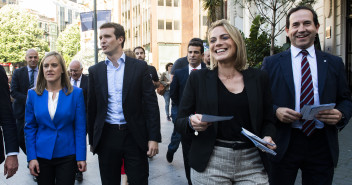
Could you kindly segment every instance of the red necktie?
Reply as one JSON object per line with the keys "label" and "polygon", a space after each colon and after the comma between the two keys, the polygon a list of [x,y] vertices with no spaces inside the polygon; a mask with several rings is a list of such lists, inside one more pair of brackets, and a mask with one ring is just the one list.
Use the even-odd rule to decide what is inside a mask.
{"label": "red necktie", "polygon": [[192,71],[196,71],[198,69],[192,69]]}
{"label": "red necktie", "polygon": [[[304,105],[313,105],[314,103],[314,91],[312,77],[308,60],[307,59],[308,51],[302,49],[301,54],[302,52],[301,71],[301,86],[300,105],[300,109],[302,109]],[[309,136],[314,132],[315,128],[315,121],[313,120],[301,120],[302,124],[302,131],[308,136]]]}

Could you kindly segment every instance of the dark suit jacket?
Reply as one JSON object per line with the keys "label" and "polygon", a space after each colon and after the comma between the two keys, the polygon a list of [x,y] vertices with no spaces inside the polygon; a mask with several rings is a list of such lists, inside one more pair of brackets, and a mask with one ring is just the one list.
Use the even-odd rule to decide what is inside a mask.
{"label": "dark suit jacket", "polygon": [[[177,69],[175,72],[174,76],[170,85],[170,97],[172,100],[172,104],[178,106],[180,103],[181,97],[182,99],[183,91],[184,89],[189,76],[189,65],[187,65],[187,66],[181,69]],[[201,65],[201,69],[206,68],[206,66],[202,61]]]}
{"label": "dark suit jacket", "polygon": [[88,88],[89,80],[87,76],[83,74],[82,73],[81,84],[80,82],[80,87],[83,91],[84,98],[84,102],[87,109],[87,104],[88,92]]}
{"label": "dark suit jacket", "polygon": [[[192,143],[189,155],[189,163],[192,168],[200,172],[204,171],[208,163],[213,150],[217,135],[218,124],[215,122],[204,131],[200,132],[198,136],[193,135],[194,131],[190,126],[188,117],[196,112],[198,114],[203,114],[218,115],[218,74],[217,69],[213,70],[203,69],[191,73],[186,85],[179,109],[178,116],[175,127],[178,132],[192,137]],[[274,121],[272,114],[271,94],[269,89],[267,88],[269,84],[267,74],[264,72],[250,68],[242,72],[244,81],[245,88],[247,93],[249,105],[249,110],[251,122],[252,132],[260,137],[267,136],[273,137],[275,133]],[[265,165],[269,164],[265,160],[265,155],[261,152],[262,158]]]}
{"label": "dark suit jacket", "polygon": [[[345,115],[345,119],[342,120],[335,126],[325,124],[324,130],[326,133],[328,143],[333,160],[334,165],[337,165],[339,150],[338,138],[337,134],[339,130],[343,129],[348,122],[352,114],[352,110],[351,95],[346,80],[344,66],[341,58],[332,55],[327,53],[316,50],[316,54],[318,75],[318,84],[320,104],[337,103],[335,108]],[[295,110],[295,96],[292,66],[291,61],[291,54],[290,49],[276,55],[264,58],[262,69],[268,72],[271,84],[271,89],[273,97],[273,104],[274,114],[278,107],[286,107]],[[280,161],[284,155],[290,142],[291,132],[291,124],[282,123],[277,120],[277,136],[275,139],[277,146],[277,154],[274,159],[276,161]]]}
{"label": "dark suit jacket", "polygon": [[15,119],[13,117],[11,103],[10,98],[10,94],[8,84],[8,79],[5,72],[4,67],[0,66],[0,119],[0,125],[2,129],[0,129],[0,164],[4,161],[5,157],[4,142],[5,142],[6,149],[6,153],[15,152],[19,152],[19,147],[17,137],[17,131]]}
{"label": "dark suit jacket", "polygon": [[[148,67],[146,63],[126,56],[123,84],[122,100],[124,116],[131,134],[140,148],[144,151],[148,151],[148,141],[154,141],[161,142],[160,123],[160,117],[158,104],[156,95],[150,75],[148,71]],[[89,79],[88,102],[88,122],[89,142],[91,146],[93,146],[95,152],[100,140],[107,113],[108,101],[107,67],[104,60],[103,61],[89,68]]]}
{"label": "dark suit jacket", "polygon": [[16,119],[20,119],[24,118],[25,111],[25,107],[28,89],[30,84],[29,85],[28,67],[26,66],[15,70],[13,76],[12,75],[11,90],[11,95],[15,100],[13,104],[14,114],[14,115]]}

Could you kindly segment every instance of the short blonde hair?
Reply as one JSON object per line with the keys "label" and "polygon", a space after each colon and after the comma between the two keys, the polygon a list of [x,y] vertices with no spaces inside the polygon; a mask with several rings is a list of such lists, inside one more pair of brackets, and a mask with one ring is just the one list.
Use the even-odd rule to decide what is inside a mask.
{"label": "short blonde hair", "polygon": [[37,81],[35,89],[34,89],[37,94],[41,96],[42,95],[44,90],[47,86],[47,82],[44,76],[44,73],[43,68],[44,62],[48,57],[53,56],[58,60],[62,68],[63,73],[61,75],[61,85],[65,94],[68,95],[73,91],[73,88],[70,82],[70,81],[66,67],[65,62],[62,56],[58,53],[54,51],[52,51],[45,55],[41,61],[40,65],[39,66],[39,71],[37,79]]}
{"label": "short blonde hair", "polygon": [[[208,30],[208,41],[210,44],[211,32],[212,32],[214,28],[221,26],[226,30],[235,44],[236,50],[235,56],[236,58],[234,62],[235,64],[235,69],[239,71],[246,69],[247,59],[246,49],[244,41],[242,36],[238,29],[231,25],[227,20],[223,19],[213,22]],[[210,65],[211,69],[213,69],[217,67],[218,63],[219,62],[215,60],[210,51]]]}

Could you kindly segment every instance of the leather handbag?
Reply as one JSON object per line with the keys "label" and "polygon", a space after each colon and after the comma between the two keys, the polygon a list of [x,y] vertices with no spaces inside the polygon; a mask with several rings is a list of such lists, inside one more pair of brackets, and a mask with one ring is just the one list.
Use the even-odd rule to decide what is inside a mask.
{"label": "leather handbag", "polygon": [[161,82],[159,86],[157,89],[156,88],[158,94],[161,95],[163,95],[165,93],[166,89],[166,88]]}

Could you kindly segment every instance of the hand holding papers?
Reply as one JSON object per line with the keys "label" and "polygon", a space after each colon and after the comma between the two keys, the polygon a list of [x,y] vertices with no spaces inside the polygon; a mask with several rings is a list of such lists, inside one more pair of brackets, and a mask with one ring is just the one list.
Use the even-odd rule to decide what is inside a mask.
{"label": "hand holding papers", "polygon": [[267,142],[264,140],[255,135],[249,131],[243,128],[242,129],[241,133],[248,138],[253,142],[255,146],[263,151],[268,153],[272,155],[276,155],[276,152],[265,146],[266,145],[275,146],[275,144]]}
{"label": "hand holding papers", "polygon": [[[234,117],[232,116],[216,116],[204,114],[202,114],[202,117],[200,121],[203,122],[207,122],[209,123],[221,121],[230,120]],[[196,129],[194,133],[197,137],[198,134],[198,132]]]}
{"label": "hand holding papers", "polygon": [[304,105],[301,111],[302,117],[303,115],[302,119],[307,120],[311,120],[315,119],[315,117],[320,111],[333,109],[334,108],[336,104],[334,103],[330,103],[332,104],[315,105]]}

